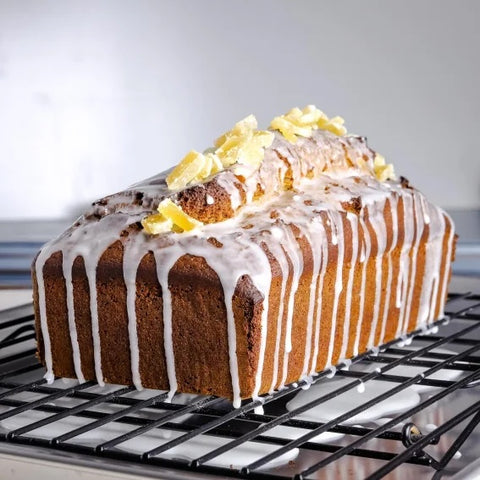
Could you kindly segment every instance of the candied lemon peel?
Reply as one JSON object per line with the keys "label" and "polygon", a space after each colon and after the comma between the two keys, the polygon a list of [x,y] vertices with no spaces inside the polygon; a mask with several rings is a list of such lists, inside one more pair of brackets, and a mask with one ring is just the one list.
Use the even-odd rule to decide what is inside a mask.
{"label": "candied lemon peel", "polygon": [[384,157],[380,154],[376,152],[374,160],[374,172],[376,177],[379,181],[383,182],[387,180],[393,180],[396,178],[395,175],[394,168],[393,164],[387,164]]}
{"label": "candied lemon peel", "polygon": [[274,130],[278,130],[290,143],[297,143],[298,136],[307,137],[312,135],[313,130],[320,129],[329,131],[334,134],[340,136],[346,135],[347,131],[344,125],[344,118],[336,116],[329,119],[326,114],[313,105],[308,105],[302,109],[296,107],[292,109],[287,113],[283,115],[275,117],[270,124],[270,128]]}
{"label": "candied lemon peel", "polygon": [[191,149],[182,160],[172,171],[166,178],[166,182],[169,189],[174,190],[181,189],[191,183],[198,183],[223,169],[222,163],[214,153],[201,153]]}
{"label": "candied lemon peel", "polygon": [[274,137],[274,133],[270,131],[265,131],[257,130],[257,119],[252,115],[249,116],[237,123],[234,128],[220,137],[215,142],[215,153],[221,161],[224,168],[237,164],[251,165],[255,168],[259,167],[264,157],[264,150],[272,144]]}
{"label": "candied lemon peel", "polygon": [[173,227],[173,223],[171,219],[166,219],[162,214],[158,213],[157,214],[153,214],[146,217],[141,220],[142,226],[146,233],[150,234],[155,235],[171,231]]}
{"label": "candied lemon peel", "polygon": [[147,216],[141,222],[144,229],[147,233],[154,235],[167,232],[174,230],[178,232],[190,231],[197,227],[203,225],[203,223],[185,213],[180,206],[176,204],[170,199],[166,197],[159,205],[157,209],[158,213]]}

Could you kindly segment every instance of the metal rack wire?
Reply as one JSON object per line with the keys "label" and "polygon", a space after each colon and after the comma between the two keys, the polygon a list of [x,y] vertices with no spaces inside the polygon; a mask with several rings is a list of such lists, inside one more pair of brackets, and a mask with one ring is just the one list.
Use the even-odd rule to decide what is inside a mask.
{"label": "metal rack wire", "polygon": [[[279,392],[264,396],[261,401],[244,401],[240,409],[233,409],[227,401],[214,397],[193,397],[177,396],[168,404],[166,392],[150,391],[139,397],[132,387],[114,386],[102,391],[94,382],[83,383],[58,381],[48,386],[43,378],[43,369],[34,356],[35,350],[32,306],[28,305],[0,312],[0,445],[23,444],[53,453],[62,451],[77,457],[110,459],[120,465],[150,465],[174,469],[189,475],[196,473],[254,479],[316,478],[329,472],[339,472],[339,463],[356,458],[363,463],[362,475],[369,479],[383,478],[398,468],[419,469],[419,474],[437,479],[454,470],[452,462],[465,442],[470,442],[464,449],[478,455],[470,445],[480,418],[480,355],[480,294],[450,294],[446,310],[448,317],[438,322],[431,332],[416,331],[413,345],[408,338],[384,345],[380,350],[356,356],[350,369],[339,367],[337,375],[344,380],[339,386],[292,410],[285,406],[306,384],[294,384]],[[390,389],[322,423],[303,416],[312,409],[343,394],[351,394],[358,386],[379,381],[392,383]],[[350,419],[369,408],[375,407],[415,385],[430,387],[429,395],[422,395],[420,403],[399,412],[380,424],[352,425]],[[252,461],[228,467],[215,461],[223,455],[234,453],[246,445],[267,445],[269,451]],[[221,439],[211,449],[188,459],[177,457],[174,449],[205,438]],[[422,419],[432,408],[446,412],[440,425],[423,434]],[[149,447],[134,451],[123,446],[153,432],[163,433],[163,441],[152,441]],[[275,427],[290,427],[298,431],[295,437],[273,434]],[[326,432],[341,434],[340,441],[319,441],[317,436]],[[398,366],[415,366],[410,375],[394,373]],[[92,432],[105,431],[121,425],[121,430],[108,431],[106,436],[92,436]],[[313,384],[321,383],[330,372],[322,372],[314,378]],[[278,458],[290,458],[295,451],[295,460],[279,466]],[[459,376],[453,379],[441,373],[456,370]],[[449,347],[447,352],[438,347]]]}

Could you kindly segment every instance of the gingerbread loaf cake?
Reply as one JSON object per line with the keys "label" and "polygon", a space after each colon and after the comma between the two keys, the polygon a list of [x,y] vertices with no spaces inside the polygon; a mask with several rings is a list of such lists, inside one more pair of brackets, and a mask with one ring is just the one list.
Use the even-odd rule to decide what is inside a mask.
{"label": "gingerbread loaf cake", "polygon": [[392,166],[367,146],[365,138],[346,134],[341,117],[330,118],[311,105],[275,118],[268,130],[260,131],[251,115],[217,140],[214,147],[203,153],[191,151],[175,168],[96,202],[71,228],[42,248],[33,264],[34,299],[39,358],[46,365],[48,382],[58,376],[151,388],[190,393],[211,394],[231,398],[237,407],[242,398],[255,397],[310,376],[356,355],[419,328],[425,328],[442,316],[455,246],[454,225],[446,213],[429,202],[403,178],[395,180]]}

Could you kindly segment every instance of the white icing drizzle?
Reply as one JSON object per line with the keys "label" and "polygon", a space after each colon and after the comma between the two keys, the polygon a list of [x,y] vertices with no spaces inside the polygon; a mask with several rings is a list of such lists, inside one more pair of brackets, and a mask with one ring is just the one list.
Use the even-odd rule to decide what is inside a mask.
{"label": "white icing drizzle", "polygon": [[303,271],[303,260],[302,253],[293,233],[290,227],[286,226],[284,230],[285,236],[283,246],[290,260],[292,267],[292,279],[287,306],[286,330],[285,339],[283,365],[283,372],[280,384],[280,389],[284,386],[287,378],[288,370],[288,363],[289,357],[292,347],[292,330],[295,296],[299,285],[299,281]]}
{"label": "white icing drizzle", "polygon": [[386,248],[387,233],[386,232],[385,218],[383,212],[385,204],[385,199],[380,203],[376,213],[373,217],[371,223],[373,230],[375,233],[377,245],[377,254],[375,260],[375,291],[373,317],[367,348],[373,347],[375,342],[375,335],[379,319],[382,288],[383,272],[382,263]]}
{"label": "white icing drizzle", "polygon": [[[388,257],[388,268],[386,288],[385,299],[385,304],[379,341],[380,343],[384,343],[385,334],[388,316],[390,312],[389,309],[390,299],[393,277],[393,270],[392,253],[397,246],[398,238],[398,231],[396,227],[398,220],[398,202],[396,197],[393,196],[389,198],[389,203],[391,212],[392,224],[392,242],[389,253],[387,253]],[[373,349],[373,346],[369,347]]]}
{"label": "white icing drizzle", "polygon": [[317,283],[317,299],[316,306],[314,348],[309,375],[313,375],[316,370],[317,357],[319,352],[320,332],[321,322],[322,300],[324,281],[328,263],[328,246],[325,228],[322,224],[322,234],[323,240],[321,243],[321,269],[318,282]]}
{"label": "white icing drizzle", "polygon": [[[447,245],[447,249],[445,261],[444,273],[441,291],[440,296],[441,301],[445,302],[446,297],[447,293],[447,288],[449,279],[449,275],[451,266],[453,250],[453,243],[455,235],[454,226],[453,222],[450,216],[443,211],[443,215],[447,218],[449,222],[449,226],[450,230]],[[444,316],[444,311],[440,313]]]}
{"label": "white icing drizzle", "polygon": [[[353,352],[354,355],[358,354],[360,337],[364,314],[365,299],[366,295],[365,290],[366,286],[367,262],[363,262],[361,285],[360,297],[359,312],[359,317],[356,330],[355,337]],[[365,258],[369,258],[371,250],[371,241],[370,234],[364,219],[360,217],[359,220],[363,233],[363,239],[365,255]]]}
{"label": "white icing drizzle", "polygon": [[301,379],[304,379],[308,376],[312,345],[312,335],[316,295],[320,272],[320,267],[322,263],[321,251],[317,246],[325,244],[326,240],[323,234],[324,230],[319,221],[313,221],[308,224],[308,228],[301,229],[305,239],[308,241],[312,256],[312,278],[309,289],[309,303],[307,315],[307,326],[305,340],[305,344],[304,363],[302,371]]}
{"label": "white icing drizzle", "polygon": [[262,276],[258,278],[256,284],[264,295],[262,312],[261,317],[261,333],[260,350],[257,371],[255,377],[255,386],[252,395],[252,399],[257,399],[261,386],[262,375],[263,371],[268,329],[269,298],[271,282],[271,275],[270,264],[266,256],[261,247],[254,245],[249,245],[249,243],[241,242],[248,248],[260,251],[259,252],[258,258],[264,267],[259,270],[264,272]]}
{"label": "white icing drizzle", "polygon": [[[442,256],[443,239],[443,235],[432,241],[432,245],[427,245],[427,249],[433,257],[433,267],[430,273],[432,277],[431,297],[430,304],[430,311],[428,319],[429,324],[435,320],[435,308],[437,300],[437,295],[438,295],[440,268]],[[435,213],[438,217],[438,222],[442,227],[443,231],[445,231],[445,216],[437,210]]]}
{"label": "white icing drizzle", "polygon": [[75,373],[80,383],[86,382],[81,367],[81,360],[75,318],[74,298],[72,276],[72,271],[74,259],[69,258],[68,254],[65,251],[62,256],[62,267],[65,280],[66,291],[67,311],[69,327]]}
{"label": "white icing drizzle", "polygon": [[[433,322],[435,313],[435,306],[437,299],[440,269],[443,250],[443,241],[446,228],[445,213],[436,208],[433,208],[429,218],[434,218],[434,222],[430,224],[429,237],[426,245],[425,258],[425,267],[422,285],[422,289],[417,320],[417,326],[420,327]],[[445,295],[446,291],[446,284],[448,281],[448,273],[450,268],[451,256],[451,243],[453,239],[453,227],[451,234],[448,240],[449,256],[446,260],[445,268],[445,272],[447,279],[442,286],[442,294]],[[431,228],[434,223],[440,230],[440,234]],[[446,297],[442,296],[442,301]]]}
{"label": "white icing drizzle", "polygon": [[143,390],[140,374],[140,365],[137,325],[136,308],[136,293],[137,283],[136,283],[138,267],[142,259],[145,255],[145,244],[144,239],[138,239],[135,243],[128,239],[124,247],[123,266],[123,273],[126,290],[126,295],[128,322],[128,327],[132,381],[135,387],[139,390]]}
{"label": "white icing drizzle", "polygon": [[342,279],[344,260],[345,241],[343,233],[343,222],[342,217],[338,212],[328,211],[330,218],[332,231],[332,235],[334,235],[337,241],[338,251],[335,286],[334,289],[334,296],[332,314],[332,322],[329,345],[328,349],[326,366],[330,367],[332,363],[333,353],[337,323],[337,314],[340,295],[343,288]]}
{"label": "white icing drizzle", "polygon": [[[172,315],[172,305],[171,294],[168,283],[168,277],[171,269],[179,257],[168,255],[164,250],[154,252],[157,271],[157,277],[162,293],[162,313],[164,333],[164,345],[167,373],[169,384],[169,391],[168,400],[171,400],[177,389],[177,382],[175,368],[175,362],[173,346]],[[227,321],[229,324],[229,313],[227,309]],[[234,394],[238,393],[234,390]]]}
{"label": "white icing drizzle", "polygon": [[409,285],[408,292],[404,309],[403,308],[404,316],[400,320],[403,324],[402,333],[407,333],[408,322],[410,318],[410,314],[412,303],[412,298],[414,290],[417,265],[417,257],[424,226],[423,215],[420,211],[420,203],[417,195],[415,192],[412,196],[413,208],[413,216],[415,224],[415,239],[412,248],[410,274],[408,283]]}
{"label": "white icing drizzle", "polygon": [[[44,337],[45,361],[47,369],[46,378],[49,382],[53,381],[51,343],[48,331],[45,300],[45,291],[43,271],[46,260],[55,252],[61,251],[64,258],[68,258],[68,265],[62,265],[63,270],[72,268],[74,260],[78,257],[83,257],[89,289],[90,301],[90,310],[96,379],[100,386],[104,386],[101,362],[101,350],[98,321],[96,275],[98,261],[107,248],[118,240],[120,232],[125,229],[129,222],[135,221],[139,218],[120,214],[103,217],[102,222],[82,224],[66,232],[57,239],[44,246],[36,260],[35,266],[38,289],[39,307],[42,335]],[[75,338],[71,339],[73,348]]]}
{"label": "white icing drizzle", "polygon": [[54,380],[52,354],[50,337],[48,328],[46,306],[45,291],[43,269],[46,261],[53,252],[50,248],[51,241],[49,245],[48,243],[39,254],[35,262],[36,277],[38,293],[39,311],[41,330],[43,340],[46,371],[44,377],[50,385]]}
{"label": "white icing drizzle", "polygon": [[353,239],[358,239],[358,216],[347,211],[346,218],[350,224],[352,232],[352,242],[351,241],[352,252],[346,290],[345,311],[342,347],[340,353],[339,361],[342,361],[346,356],[350,328],[351,306],[353,290],[353,283],[356,263],[358,254],[359,242]]}
{"label": "white icing drizzle", "polygon": [[97,297],[96,272],[96,268],[98,264],[98,259],[89,259],[87,256],[87,259],[84,258],[88,282],[90,301],[90,308],[92,332],[92,336],[94,352],[95,372],[97,381],[100,386],[104,386],[101,356],[101,342],[99,328]]}
{"label": "white icing drizzle", "polygon": [[430,216],[428,212],[428,206],[425,197],[422,195],[417,196],[419,197],[421,203],[423,215],[423,220],[426,225],[428,225],[430,222]]}
{"label": "white icing drizzle", "polygon": [[404,237],[400,255],[400,264],[399,283],[401,283],[401,295],[399,299],[398,294],[398,283],[397,286],[397,308],[400,308],[400,314],[397,328],[396,337],[406,333],[403,329],[403,319],[405,318],[405,314],[407,291],[409,285],[410,261],[409,253],[414,237],[414,224],[415,220],[413,210],[413,197],[410,195],[404,195],[402,196],[404,208],[403,214],[404,218]]}
{"label": "white icing drizzle", "polygon": [[232,211],[236,211],[242,204],[242,200],[240,192],[237,185],[241,185],[240,184],[232,172],[227,171],[220,175],[217,176],[217,181],[218,185],[224,189],[228,195],[230,199]]}
{"label": "white icing drizzle", "polygon": [[[276,387],[278,376],[279,358],[282,329],[284,313],[284,308],[285,302],[284,302],[288,277],[289,272],[289,268],[285,253],[280,243],[269,242],[268,247],[280,266],[282,278],[281,285],[279,308],[277,318],[276,337],[274,357],[272,382],[270,389],[270,393],[272,393]],[[272,227],[276,229],[279,227]],[[278,236],[275,238],[279,239]]]}

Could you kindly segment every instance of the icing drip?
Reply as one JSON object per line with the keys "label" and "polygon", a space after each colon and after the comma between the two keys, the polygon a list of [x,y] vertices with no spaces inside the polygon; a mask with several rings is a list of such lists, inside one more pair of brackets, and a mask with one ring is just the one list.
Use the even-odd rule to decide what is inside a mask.
{"label": "icing drip", "polygon": [[377,254],[375,260],[375,291],[373,317],[367,348],[373,347],[375,342],[374,340],[380,313],[380,307],[382,288],[382,280],[383,274],[382,263],[386,248],[386,227],[383,212],[385,204],[385,199],[379,205],[377,212],[373,217],[371,224],[375,234],[377,246]]}
{"label": "icing drip", "polygon": [[309,305],[307,315],[307,326],[305,344],[304,364],[301,377],[302,379],[309,375],[309,365],[311,357],[313,323],[314,319],[314,314],[316,295],[318,288],[318,284],[320,277],[320,266],[324,263],[323,256],[323,251],[317,248],[317,246],[326,244],[326,239],[324,235],[324,230],[320,222],[312,222],[310,226],[310,230],[302,230],[308,242],[311,249],[312,259],[312,266],[313,272],[312,279],[309,290]]}
{"label": "icing drip", "polygon": [[409,284],[408,280],[410,271],[410,257],[409,253],[414,237],[414,228],[415,216],[413,210],[413,196],[404,195],[402,196],[404,209],[403,211],[404,223],[404,238],[400,256],[400,262],[399,285],[401,282],[401,295],[399,299],[398,294],[398,284],[397,287],[397,308],[400,308],[400,314],[397,329],[396,338],[405,333],[403,322],[405,314],[407,291]]}
{"label": "icing drip", "polygon": [[332,233],[337,242],[338,252],[336,272],[336,277],[334,291],[334,297],[332,315],[332,325],[330,335],[330,339],[327,356],[327,361],[326,365],[327,367],[331,366],[335,339],[335,335],[337,324],[337,314],[340,295],[343,288],[342,281],[342,277],[344,261],[345,240],[343,233],[343,221],[342,217],[338,212],[328,211],[330,218]]}
{"label": "icing drip", "polygon": [[168,398],[170,401],[177,389],[177,384],[175,368],[175,362],[173,346],[172,325],[172,307],[171,294],[168,283],[168,277],[171,269],[178,258],[172,255],[167,255],[165,251],[154,251],[157,273],[157,277],[162,293],[162,313],[164,332],[164,345],[167,373],[169,384],[169,393]]}
{"label": "icing drip", "polygon": [[[430,300],[430,311],[428,319],[429,324],[435,320],[435,307],[438,293],[440,269],[440,265],[442,256],[443,236],[433,241],[431,245],[427,245],[427,250],[430,250],[430,254],[433,258],[433,267],[431,271],[432,281]],[[438,218],[438,221],[442,228],[445,232],[445,216],[440,212],[436,210],[435,214]]]}
{"label": "icing drip", "polygon": [[[360,337],[363,317],[364,316],[365,296],[367,265],[368,262],[363,262],[361,285],[360,299],[359,312],[359,318],[356,331],[353,352],[354,355],[358,354]],[[365,257],[368,258],[370,257],[371,247],[371,241],[370,234],[365,221],[362,217],[359,220],[363,233],[363,238],[365,253]]]}
{"label": "icing drip", "polygon": [[[340,353],[340,361],[345,358],[347,350],[350,325],[350,316],[353,288],[353,284],[355,269],[355,265],[357,261],[359,243],[353,240],[358,238],[358,217],[354,214],[347,212],[346,217],[350,224],[352,232],[352,243],[351,241],[352,251],[352,256],[350,262],[349,274],[347,283],[345,312],[343,337],[342,347]],[[357,343],[356,339],[354,343]]]}
{"label": "icing drip", "polygon": [[264,362],[268,329],[269,298],[271,281],[271,274],[270,265],[264,251],[258,245],[250,245],[251,242],[246,242],[242,241],[246,248],[257,250],[259,259],[261,265],[263,262],[263,268],[259,269],[264,273],[259,277],[257,278],[255,283],[264,296],[261,318],[261,338],[260,347],[259,362],[255,378],[255,385],[252,396],[256,400],[260,391]]}
{"label": "icing drip", "polygon": [[[392,232],[393,237],[391,247],[388,253],[388,268],[385,301],[385,305],[379,341],[380,343],[384,342],[386,328],[388,316],[390,312],[389,307],[393,276],[393,272],[392,251],[397,246],[398,238],[398,233],[397,228],[393,227]],[[393,226],[397,225],[398,219],[398,202],[396,198],[392,196],[389,200],[392,222]],[[369,348],[373,348],[373,344],[372,346]]]}
{"label": "icing drip", "polygon": [[95,371],[97,381],[100,386],[104,386],[101,358],[101,345],[99,329],[97,298],[96,275],[97,259],[84,259],[88,282],[90,301],[90,308],[93,344],[94,351]]}
{"label": "icing drip", "polygon": [[75,319],[74,296],[73,292],[72,271],[74,259],[69,258],[65,252],[62,256],[62,267],[65,280],[66,291],[67,311],[69,327],[75,373],[80,383],[86,382],[81,367],[81,360],[78,340]]}
{"label": "icing drip", "polygon": [[[440,236],[430,228],[428,242],[426,246],[425,257],[425,267],[422,285],[420,304],[417,320],[417,326],[423,326],[434,321],[436,297],[438,293],[439,269],[442,257],[443,238],[445,233],[446,225],[445,219],[446,217],[445,213],[435,208],[430,216],[434,218],[434,223],[440,227]],[[450,267],[451,257],[451,243],[453,239],[453,228],[451,234],[448,240],[449,248],[448,257],[446,261],[445,270],[447,278],[442,287],[443,296],[446,294],[446,284],[448,281],[448,272]]]}
{"label": "icing drip", "polygon": [[[453,250],[453,243],[455,235],[452,218],[444,212],[443,213],[448,220],[450,229],[449,236],[447,244],[447,250],[445,262],[444,273],[440,297],[441,301],[444,302],[446,298],[447,293],[447,289],[449,278],[449,274],[451,266]],[[444,315],[444,312],[441,312],[441,315]]]}
{"label": "icing drip", "polygon": [[280,388],[284,386],[287,378],[288,370],[288,364],[289,354],[292,348],[292,328],[293,320],[295,295],[297,291],[301,275],[303,271],[303,259],[297,242],[290,227],[286,226],[284,230],[285,236],[285,241],[282,245],[286,252],[290,260],[292,267],[292,279],[287,307],[286,329],[285,338],[283,366],[283,371]]}
{"label": "icing drip", "polygon": [[[279,309],[277,317],[276,336],[273,369],[273,374],[271,386],[269,392],[272,393],[277,385],[279,361],[280,346],[284,312],[284,302],[289,270],[288,264],[285,253],[281,244],[274,242],[270,242],[268,245],[269,250],[274,256],[280,266],[282,278],[280,296]],[[278,232],[282,232],[279,228]],[[274,231],[273,229],[272,236]]]}
{"label": "icing drip", "polygon": [[430,216],[428,212],[428,206],[425,198],[421,195],[417,196],[419,197],[421,203],[423,215],[423,220],[426,225],[428,225],[430,222]]}
{"label": "icing drip", "polygon": [[232,172],[226,172],[222,175],[217,175],[217,181],[218,185],[224,189],[227,193],[230,199],[231,205],[232,210],[235,211],[242,205],[242,201],[239,189],[238,187],[240,184]]}
{"label": "icing drip", "polygon": [[227,285],[222,282],[227,312],[227,328],[229,351],[229,356],[230,370],[232,382],[233,406],[238,409],[241,405],[240,386],[236,346],[236,332],[232,304],[230,300],[233,298],[234,288]]}
{"label": "icing drip", "polygon": [[413,207],[413,213],[415,220],[415,240],[412,248],[411,261],[411,268],[409,284],[410,284],[404,312],[404,315],[402,332],[407,332],[407,323],[410,317],[410,314],[415,283],[416,271],[416,261],[424,227],[424,216],[420,210],[420,203],[417,194],[412,195]]}
{"label": "icing drip", "polygon": [[44,377],[50,385],[54,380],[51,344],[47,321],[45,291],[43,269],[46,261],[50,256],[52,252],[47,244],[37,257],[35,264],[38,293],[39,311],[41,330],[44,348],[44,355],[46,367],[46,373]]}
{"label": "icing drip", "polygon": [[316,372],[316,366],[319,350],[320,330],[321,322],[322,300],[324,282],[328,261],[328,246],[326,234],[324,226],[322,227],[324,240],[321,244],[322,253],[321,254],[321,270],[317,290],[317,298],[316,311],[315,326],[314,353],[313,351],[311,366],[309,374],[312,375]]}
{"label": "icing drip", "polygon": [[141,261],[145,254],[144,242],[139,239],[135,242],[127,241],[124,249],[123,266],[123,273],[127,294],[126,303],[127,301],[128,328],[130,351],[131,363],[132,381],[135,387],[139,390],[143,389],[140,375],[139,360],[139,351],[137,329],[136,304],[136,281],[138,268]]}

